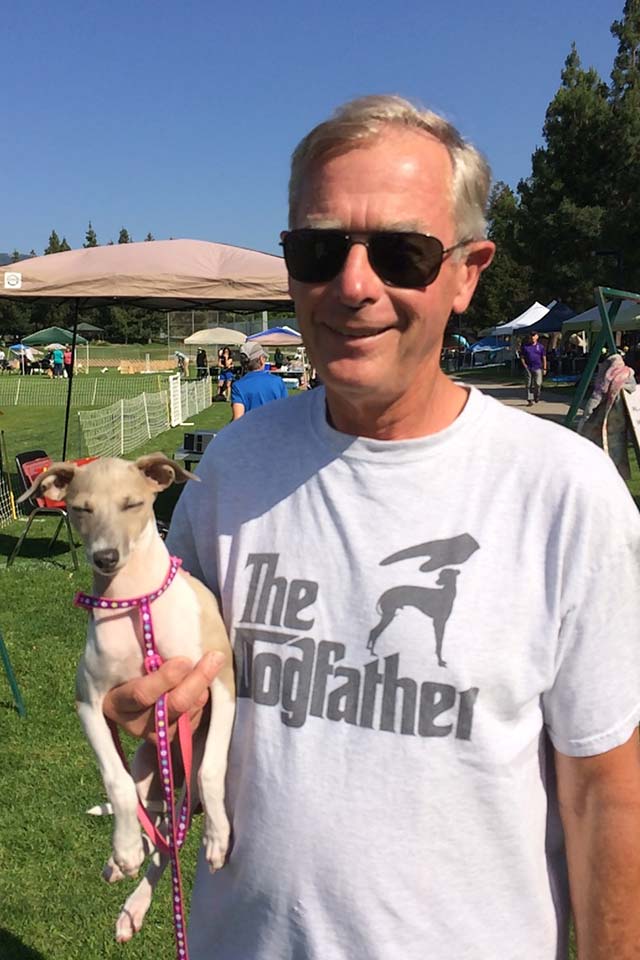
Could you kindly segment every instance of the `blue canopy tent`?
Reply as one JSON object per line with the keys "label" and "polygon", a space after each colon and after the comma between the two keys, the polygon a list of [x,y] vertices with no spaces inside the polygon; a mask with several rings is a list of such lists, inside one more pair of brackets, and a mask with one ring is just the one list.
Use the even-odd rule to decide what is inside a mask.
{"label": "blue canopy tent", "polygon": [[284,325],[270,328],[247,337],[247,341],[258,341],[264,346],[299,346],[303,343],[301,333],[288,326]]}
{"label": "blue canopy tent", "polygon": [[576,315],[572,309],[563,303],[557,302],[542,319],[527,328],[525,332],[528,334],[535,332],[539,334],[544,333],[557,333],[562,332],[562,324]]}

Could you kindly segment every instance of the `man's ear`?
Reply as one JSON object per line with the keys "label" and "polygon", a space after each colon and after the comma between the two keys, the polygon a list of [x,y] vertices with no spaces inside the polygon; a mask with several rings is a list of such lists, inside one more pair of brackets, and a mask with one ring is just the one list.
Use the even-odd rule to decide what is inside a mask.
{"label": "man's ear", "polygon": [[451,308],[454,313],[463,313],[469,306],[481,274],[492,262],[496,248],[494,243],[489,240],[473,241],[464,260],[459,263],[458,282],[458,289]]}
{"label": "man's ear", "polygon": [[19,503],[33,496],[41,496],[51,500],[60,501],[65,501],[68,488],[78,466],[73,461],[55,463],[36,477],[30,488],[18,498],[17,502]]}
{"label": "man's ear", "polygon": [[199,477],[183,468],[179,463],[169,459],[164,453],[158,452],[138,458],[135,462],[135,465],[145,477],[154,489],[158,491],[166,489],[174,482],[183,483],[190,479],[199,481]]}

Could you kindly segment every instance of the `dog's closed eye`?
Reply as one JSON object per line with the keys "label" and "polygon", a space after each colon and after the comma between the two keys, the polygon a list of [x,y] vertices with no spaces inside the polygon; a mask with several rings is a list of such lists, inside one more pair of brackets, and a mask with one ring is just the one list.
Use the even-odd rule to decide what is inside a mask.
{"label": "dog's closed eye", "polygon": [[72,510],[78,513],[86,513],[90,514],[93,513],[93,509],[89,506],[71,505]]}
{"label": "dog's closed eye", "polygon": [[138,508],[144,505],[144,501],[140,501],[138,502],[125,502],[122,506],[122,510],[129,510],[133,509]]}

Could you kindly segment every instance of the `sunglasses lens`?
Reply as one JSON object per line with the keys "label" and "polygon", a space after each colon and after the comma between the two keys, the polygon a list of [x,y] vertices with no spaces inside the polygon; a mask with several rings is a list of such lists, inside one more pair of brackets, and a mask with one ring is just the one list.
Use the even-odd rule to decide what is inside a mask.
{"label": "sunglasses lens", "polygon": [[349,242],[346,235],[337,231],[303,229],[290,232],[283,240],[284,257],[290,276],[297,281],[307,283],[318,283],[327,282],[334,278],[342,269],[347,255]]}
{"label": "sunglasses lens", "polygon": [[372,235],[369,242],[369,256],[372,267],[385,282],[394,286],[410,288],[421,288],[430,285],[437,277],[443,260],[443,246],[437,238],[417,233],[387,232]]}

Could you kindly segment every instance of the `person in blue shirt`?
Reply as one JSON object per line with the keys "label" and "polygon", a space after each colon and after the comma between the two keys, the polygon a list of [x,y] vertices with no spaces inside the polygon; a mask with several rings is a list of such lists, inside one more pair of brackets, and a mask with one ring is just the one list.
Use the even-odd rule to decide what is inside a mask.
{"label": "person in blue shirt", "polygon": [[249,411],[273,400],[287,397],[287,390],[282,379],[264,370],[268,355],[260,343],[252,341],[244,344],[240,350],[243,361],[246,361],[247,371],[241,378],[233,383],[231,388],[232,420],[237,420]]}

